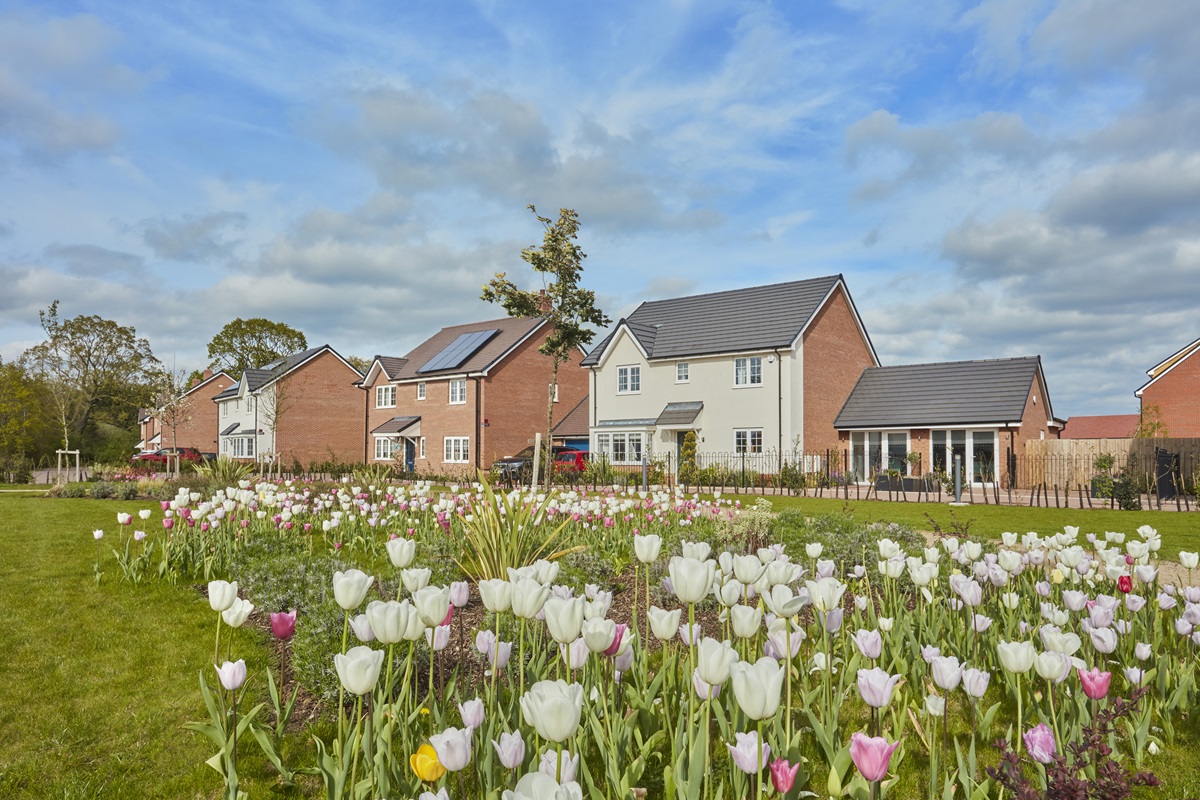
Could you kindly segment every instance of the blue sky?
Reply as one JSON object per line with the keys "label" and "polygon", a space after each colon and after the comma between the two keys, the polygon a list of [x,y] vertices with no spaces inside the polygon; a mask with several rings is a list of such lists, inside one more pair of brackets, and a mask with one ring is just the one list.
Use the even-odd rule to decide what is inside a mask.
{"label": "blue sky", "polygon": [[349,355],[401,354],[441,326],[501,315],[478,299],[480,286],[497,270],[531,281],[518,252],[541,238],[527,204],[552,217],[564,205],[580,212],[587,282],[614,320],[644,300],[843,272],[884,364],[1042,354],[1056,414],[1129,413],[1146,369],[1200,335],[1200,93],[1193,75],[1200,46],[1200,2],[1171,0],[1142,4],[1104,0],[947,2],[645,3],[464,3],[220,4],[131,2],[0,4],[0,337],[0,357],[12,359],[38,340],[37,311],[58,298],[65,316],[96,313],[136,327],[167,363],[202,367],[206,341],[234,316],[282,320]]}

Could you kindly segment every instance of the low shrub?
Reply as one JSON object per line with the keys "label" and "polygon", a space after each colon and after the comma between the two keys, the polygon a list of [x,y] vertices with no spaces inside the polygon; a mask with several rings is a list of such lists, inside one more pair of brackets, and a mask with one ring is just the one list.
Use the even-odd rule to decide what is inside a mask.
{"label": "low shrub", "polygon": [[795,509],[781,512],[775,519],[771,532],[774,538],[786,545],[793,558],[802,557],[804,545],[813,542],[819,543],[823,546],[822,558],[842,564],[873,563],[878,560],[878,542],[885,538],[898,543],[908,553],[917,553],[925,547],[924,537],[912,528],[896,523],[866,523],[856,520],[851,513],[828,514],[810,517]]}
{"label": "low shrub", "polygon": [[117,484],[107,481],[102,480],[96,482],[91,486],[89,494],[94,499],[110,499],[117,496],[118,488]]}

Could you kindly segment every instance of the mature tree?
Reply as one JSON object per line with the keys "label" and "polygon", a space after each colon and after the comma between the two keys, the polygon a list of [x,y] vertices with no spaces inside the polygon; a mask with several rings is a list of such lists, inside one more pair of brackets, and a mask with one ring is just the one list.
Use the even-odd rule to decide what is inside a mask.
{"label": "mature tree", "polygon": [[354,355],[349,355],[344,358],[349,363],[362,374],[365,375],[369,370],[374,360]]}
{"label": "mature tree", "polygon": [[238,318],[225,325],[209,343],[207,352],[214,370],[223,370],[239,380],[244,369],[257,368],[290,354],[307,348],[307,340],[303,333],[285,324],[261,318],[242,319]]}
{"label": "mature tree", "polygon": [[0,458],[7,456],[26,457],[33,449],[42,417],[36,383],[19,363],[4,363],[0,358]]}
{"label": "mature tree", "polygon": [[522,249],[521,256],[542,278],[544,288],[536,290],[521,290],[503,273],[499,273],[483,288],[482,299],[501,304],[509,316],[529,318],[544,317],[551,323],[551,328],[539,351],[551,359],[552,367],[548,394],[545,450],[546,484],[549,489],[553,475],[552,437],[554,398],[559,367],[570,359],[573,351],[591,342],[596,332],[588,326],[604,327],[611,321],[595,304],[595,292],[579,287],[585,254],[576,243],[579,225],[578,216],[574,210],[563,208],[557,221],[538,215],[532,204],[527,206],[544,228],[543,244]]}
{"label": "mature tree", "polygon": [[123,421],[134,414],[138,404],[146,400],[153,373],[160,367],[146,339],[137,337],[135,329],[97,316],[79,316],[63,321],[58,317],[58,300],[38,313],[47,340],[25,351],[21,363],[45,384],[50,409],[62,434],[63,448],[70,449],[72,437],[81,439],[98,408]]}

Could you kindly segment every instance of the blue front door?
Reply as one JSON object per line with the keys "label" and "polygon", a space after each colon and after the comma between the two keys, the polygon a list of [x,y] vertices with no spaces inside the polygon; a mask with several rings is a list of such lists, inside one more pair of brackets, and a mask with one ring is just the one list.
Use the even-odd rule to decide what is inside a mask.
{"label": "blue front door", "polygon": [[409,439],[404,439],[404,460],[406,472],[415,472],[415,446],[413,440]]}

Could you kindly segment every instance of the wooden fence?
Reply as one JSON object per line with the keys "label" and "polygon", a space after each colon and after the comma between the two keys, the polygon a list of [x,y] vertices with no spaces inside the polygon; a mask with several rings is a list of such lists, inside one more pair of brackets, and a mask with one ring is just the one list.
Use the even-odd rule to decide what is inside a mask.
{"label": "wooden fence", "polygon": [[1123,439],[1086,439],[1034,440],[1026,442],[1024,458],[1020,458],[1017,468],[1016,485],[1021,486],[1086,486],[1103,470],[1098,468],[1096,459],[1106,455],[1112,456],[1111,475],[1127,474],[1132,477],[1151,476],[1155,472],[1156,452],[1161,449],[1178,456],[1180,477],[1190,488],[1200,470],[1200,438],[1127,438]]}

